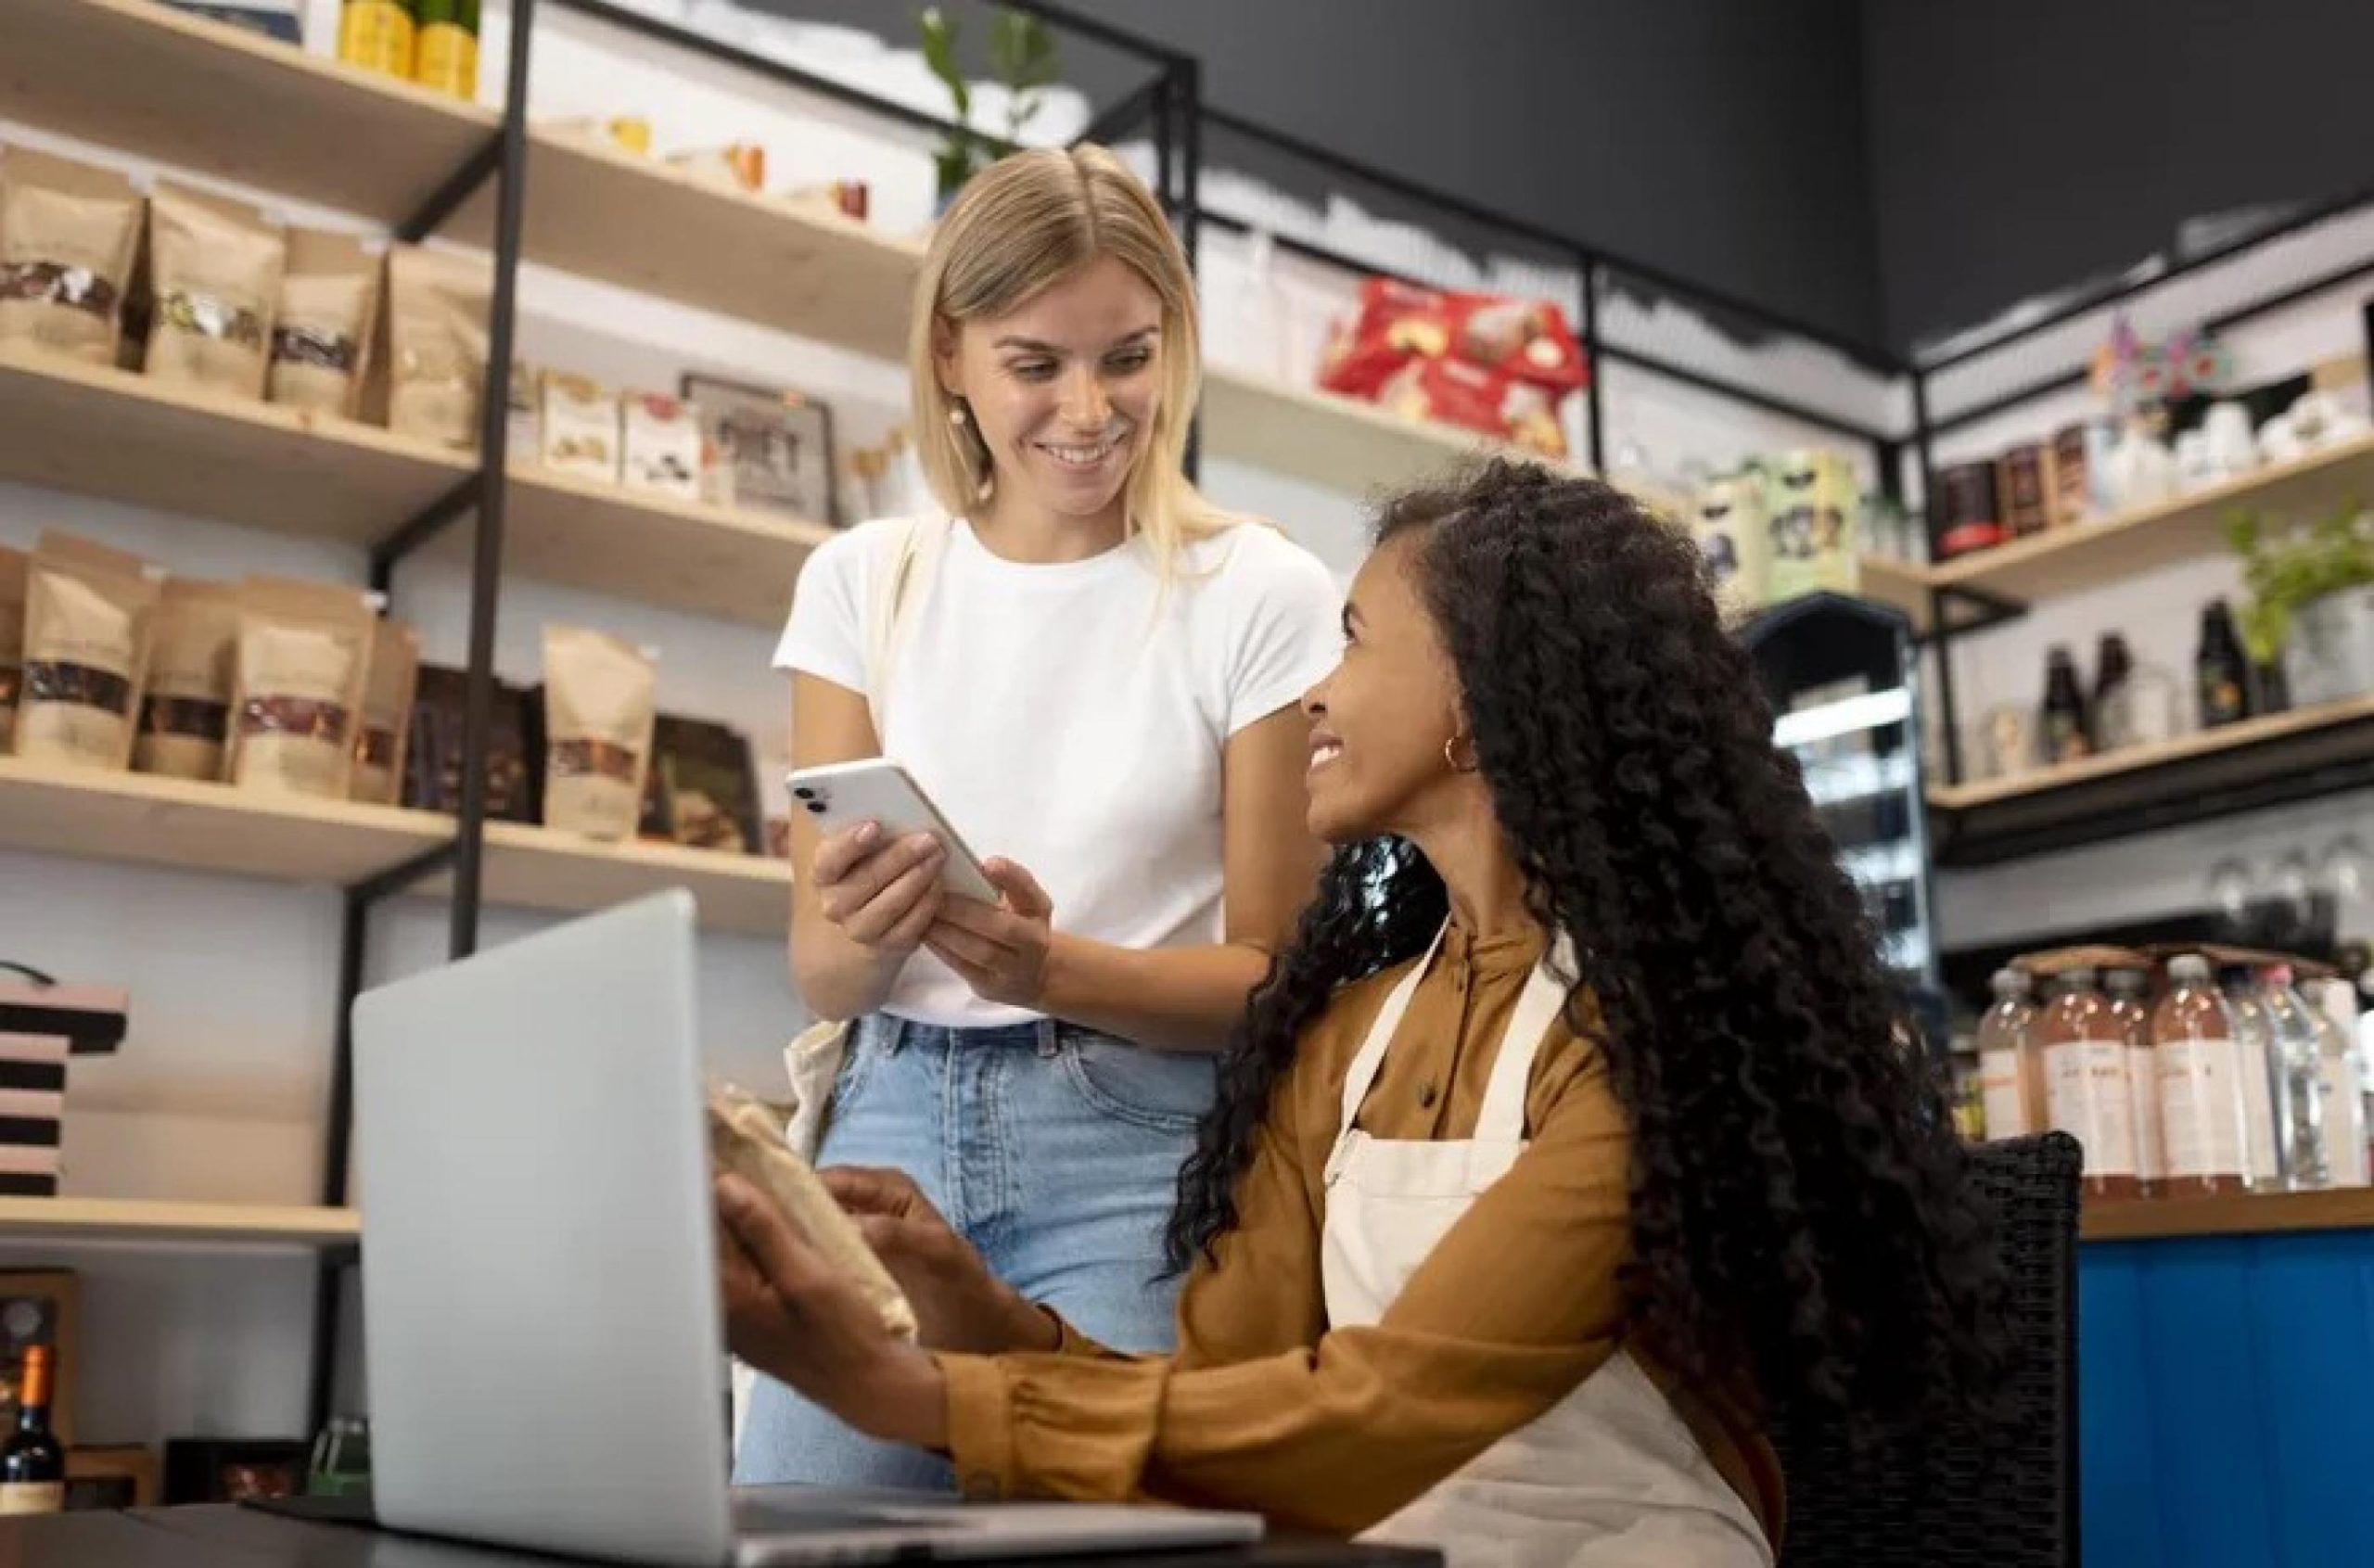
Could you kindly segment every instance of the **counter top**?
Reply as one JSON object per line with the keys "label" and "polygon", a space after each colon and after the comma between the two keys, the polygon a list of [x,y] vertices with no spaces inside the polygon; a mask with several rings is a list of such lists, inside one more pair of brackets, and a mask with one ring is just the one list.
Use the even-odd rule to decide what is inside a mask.
{"label": "counter top", "polygon": [[2087,1205],[2082,1213],[2081,1238],[2088,1243],[2173,1238],[2231,1236],[2368,1228],[2374,1229],[2374,1188],[2351,1188],[2309,1192],[2170,1199]]}

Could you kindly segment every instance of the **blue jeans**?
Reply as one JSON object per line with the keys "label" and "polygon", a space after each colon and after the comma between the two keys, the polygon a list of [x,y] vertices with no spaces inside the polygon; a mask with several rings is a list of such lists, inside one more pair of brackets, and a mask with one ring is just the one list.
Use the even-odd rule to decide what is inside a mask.
{"label": "blue jeans", "polygon": [[[836,1084],[818,1164],[895,1166],[907,1172],[999,1276],[1101,1343],[1123,1351],[1163,1352],[1174,1347],[1175,1281],[1161,1281],[1161,1230],[1174,1204],[1178,1170],[1193,1145],[1193,1128],[1215,1093],[1215,1059],[1157,1052],[1092,1031],[1051,1021],[992,1028],[953,1029],[874,1014],[858,1022]],[[734,1477],[740,1484],[806,1483],[952,1491],[951,1468],[936,1456],[863,1437],[772,1380],[760,1377],[752,1391]]]}

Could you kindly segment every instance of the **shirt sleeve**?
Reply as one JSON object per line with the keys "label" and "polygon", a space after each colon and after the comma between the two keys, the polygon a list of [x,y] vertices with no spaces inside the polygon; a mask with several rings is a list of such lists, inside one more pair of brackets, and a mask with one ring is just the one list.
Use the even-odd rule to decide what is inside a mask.
{"label": "shirt sleeve", "polygon": [[1227,673],[1227,733],[1232,734],[1296,701],[1333,669],[1342,651],[1341,594],[1325,567],[1314,555],[1259,523],[1239,524],[1249,535],[1235,545],[1243,559],[1234,564],[1244,578],[1243,601],[1234,616]]}
{"label": "shirt sleeve", "polygon": [[[1504,1435],[1545,1413],[1616,1350],[1624,1311],[1616,1276],[1629,1251],[1626,1127],[1600,1064],[1569,1084],[1510,1173],[1479,1197],[1420,1268],[1377,1325],[1312,1333],[1324,1316],[1297,1318],[1286,1302],[1280,1325],[1309,1337],[1248,1358],[1198,1365],[1186,1341],[1177,1358],[1098,1360],[1050,1356],[941,1358],[950,1389],[951,1450],[968,1490],[979,1495],[1089,1499],[1142,1498],[1258,1511],[1282,1526],[1351,1535],[1385,1519]],[[1247,1226],[1229,1241],[1244,1248],[1193,1281],[1204,1300],[1182,1299],[1182,1328],[1225,1292],[1265,1292],[1267,1234]],[[1300,1230],[1314,1245],[1318,1227],[1306,1217]],[[1275,1163],[1283,1150],[1271,1142],[1261,1157]]]}
{"label": "shirt sleeve", "polygon": [[879,529],[891,524],[869,524],[833,538],[813,551],[796,580],[791,612],[772,660],[775,669],[812,674],[856,692],[865,692],[867,568]]}

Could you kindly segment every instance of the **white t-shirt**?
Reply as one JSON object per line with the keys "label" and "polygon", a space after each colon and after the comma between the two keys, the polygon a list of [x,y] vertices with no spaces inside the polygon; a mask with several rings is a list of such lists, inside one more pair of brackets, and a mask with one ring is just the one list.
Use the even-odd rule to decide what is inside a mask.
{"label": "white t-shirt", "polygon": [[[1318,559],[1267,527],[1245,524],[1185,547],[1167,593],[1142,539],[1079,563],[1021,564],[994,556],[958,521],[930,580],[903,612],[913,620],[893,670],[884,753],[904,765],[976,855],[1007,857],[1028,869],[1051,896],[1059,931],[1139,950],[1218,943],[1223,933],[1222,747],[1230,735],[1295,702],[1331,669],[1341,651],[1338,589]],[[874,575],[895,555],[886,532],[910,524],[890,519],[865,524],[818,547],[802,571],[774,662],[863,694]],[[979,1027],[1029,1020],[1035,1013],[983,1001],[927,950],[906,964],[885,1010],[925,1024]]]}

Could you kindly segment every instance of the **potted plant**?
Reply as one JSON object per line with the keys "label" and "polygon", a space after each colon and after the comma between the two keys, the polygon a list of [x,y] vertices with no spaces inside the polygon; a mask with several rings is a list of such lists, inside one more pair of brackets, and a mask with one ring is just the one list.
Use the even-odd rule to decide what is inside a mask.
{"label": "potted plant", "polygon": [[2281,539],[2272,537],[2255,513],[2238,513],[2227,523],[2227,541],[2242,559],[2249,599],[2240,611],[2239,628],[2253,662],[2266,665],[2279,657],[2292,703],[2303,706],[2341,700],[2374,689],[2374,542],[2368,533],[2368,517],[2355,502]]}
{"label": "potted plant", "polygon": [[1040,18],[1002,6],[993,12],[989,46],[992,77],[1006,92],[1005,127],[1001,140],[988,137],[972,126],[972,86],[957,60],[958,27],[955,19],[936,6],[920,12],[917,26],[927,69],[948,89],[954,123],[934,154],[938,210],[942,210],[976,169],[1015,146],[1042,106],[1045,89],[1056,80],[1059,60],[1052,32]]}

